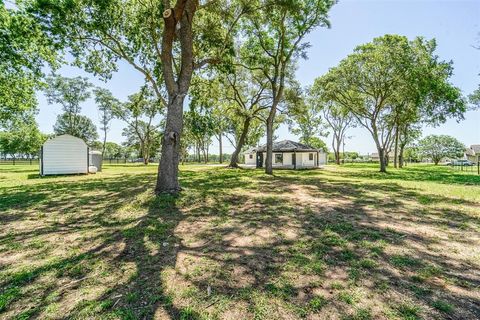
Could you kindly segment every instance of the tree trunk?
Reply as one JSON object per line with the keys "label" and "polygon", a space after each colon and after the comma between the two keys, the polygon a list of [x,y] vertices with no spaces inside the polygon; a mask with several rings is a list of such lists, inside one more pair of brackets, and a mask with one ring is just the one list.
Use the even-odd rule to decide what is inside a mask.
{"label": "tree trunk", "polygon": [[250,125],[252,119],[250,118],[246,118],[242,129],[242,132],[236,146],[235,150],[232,155],[230,161],[229,167],[236,168],[238,167],[238,158],[241,151],[245,143],[248,133]]}
{"label": "tree trunk", "polygon": [[149,150],[148,150],[149,148],[144,146],[144,152],[143,150],[144,158],[144,165],[148,165],[149,163]]}
{"label": "tree trunk", "polygon": [[148,152],[146,147],[145,146],[145,142],[143,141],[141,141],[140,146],[141,158],[142,156],[144,165],[148,165],[149,161],[148,156]]}
{"label": "tree trunk", "polygon": [[272,152],[273,146],[273,117],[269,116],[267,120],[267,148],[266,152],[265,169],[265,173],[268,174],[272,175],[273,173],[273,165],[272,160],[273,156]]}
{"label": "tree trunk", "polygon": [[104,157],[106,146],[107,133],[108,132],[104,131],[104,136],[102,150],[102,158]]}
{"label": "tree trunk", "polygon": [[209,159],[209,145],[206,145],[205,150],[205,163],[208,163]]}
{"label": "tree trunk", "polygon": [[385,173],[386,173],[386,153],[384,147],[382,147],[379,140],[377,130],[376,132],[376,127],[372,126],[372,136],[376,145],[379,157],[380,167],[380,172]]}
{"label": "tree trunk", "polygon": [[163,138],[161,157],[158,173],[157,185],[155,190],[157,194],[162,193],[176,193],[181,190],[178,179],[178,170],[180,150],[180,140],[183,127],[183,107],[184,95],[176,95],[170,102],[169,100],[165,131]]}
{"label": "tree trunk", "polygon": [[403,168],[404,164],[404,155],[403,157],[404,149],[404,145],[400,144],[400,150],[398,156],[398,162],[399,168]]}
{"label": "tree trunk", "polygon": [[[193,37],[192,26],[194,15],[197,9],[197,2],[192,0],[182,0],[176,2],[174,8],[168,8],[163,12],[164,26],[162,37],[161,52],[161,56],[163,76],[168,95],[168,99],[165,131],[163,136],[161,158],[158,170],[158,176],[155,190],[156,194],[165,193],[176,193],[181,190],[178,179],[178,175],[180,155],[180,141],[183,129],[183,104],[185,97],[188,93],[193,73],[194,64]],[[178,74],[175,76],[173,51],[175,38],[179,40],[180,46],[180,68]]]}
{"label": "tree trunk", "polygon": [[340,149],[341,139],[339,139],[339,137],[335,132],[334,135],[332,142],[332,146],[334,153],[335,159],[335,163],[338,165],[340,165]]}
{"label": "tree trunk", "polygon": [[380,172],[385,173],[386,173],[386,156],[384,151],[381,147],[377,147],[378,155],[379,153],[380,168]]}
{"label": "tree trunk", "polygon": [[223,161],[223,156],[222,139],[222,133],[219,133],[218,139],[219,141],[219,161],[222,165]]}
{"label": "tree trunk", "polygon": [[399,167],[398,164],[398,144],[399,134],[398,125],[395,130],[394,154],[394,168],[398,168]]}

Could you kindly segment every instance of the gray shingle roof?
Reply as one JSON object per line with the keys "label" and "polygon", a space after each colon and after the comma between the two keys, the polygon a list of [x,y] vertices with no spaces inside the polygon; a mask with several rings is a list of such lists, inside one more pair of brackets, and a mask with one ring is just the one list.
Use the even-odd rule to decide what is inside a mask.
{"label": "gray shingle roof", "polygon": [[[317,151],[321,151],[318,149],[316,149],[310,146],[289,140],[281,140],[283,141],[274,142],[273,145],[273,152],[291,152],[296,151],[300,152]],[[256,151],[259,152],[265,152],[266,150],[266,145],[265,145],[254,148],[249,150],[252,152]]]}
{"label": "gray shingle roof", "polygon": [[479,154],[480,152],[480,144],[475,144],[477,145],[471,145],[470,148],[477,154]]}

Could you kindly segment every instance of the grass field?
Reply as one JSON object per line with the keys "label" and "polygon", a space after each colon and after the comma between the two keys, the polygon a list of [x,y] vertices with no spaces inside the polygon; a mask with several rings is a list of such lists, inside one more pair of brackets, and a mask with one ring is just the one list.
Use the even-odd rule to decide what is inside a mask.
{"label": "grass field", "polygon": [[330,166],[322,170],[300,171],[277,171],[273,178],[257,170],[235,170],[216,167],[182,166],[181,179],[184,190],[179,197],[152,195],[156,171],[156,166],[112,165],[97,175],[38,178],[36,166],[0,166],[0,319],[300,319],[480,319],[480,176],[451,171],[446,167],[414,166],[382,175],[371,165]]}

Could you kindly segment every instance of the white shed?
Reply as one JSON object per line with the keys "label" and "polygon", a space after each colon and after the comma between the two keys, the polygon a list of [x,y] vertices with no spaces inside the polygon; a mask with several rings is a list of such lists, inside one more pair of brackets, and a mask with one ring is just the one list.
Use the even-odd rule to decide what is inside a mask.
{"label": "white shed", "polygon": [[87,174],[89,166],[89,152],[87,144],[81,139],[67,134],[48,139],[42,147],[40,158],[40,173],[42,176],[46,175],[69,174]]}

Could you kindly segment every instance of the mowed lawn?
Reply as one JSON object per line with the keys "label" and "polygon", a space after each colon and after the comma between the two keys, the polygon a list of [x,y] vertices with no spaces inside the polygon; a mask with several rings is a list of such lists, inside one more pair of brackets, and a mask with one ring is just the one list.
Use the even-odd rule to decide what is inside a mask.
{"label": "mowed lawn", "polygon": [[373,165],[328,166],[322,170],[298,171],[276,171],[274,177],[265,175],[261,170],[236,170],[210,166],[185,166],[181,168],[182,193],[179,197],[153,195],[157,167],[136,165],[111,165],[100,174],[85,176],[66,176],[39,178],[35,166],[0,166],[0,319],[11,319],[313,319],[480,319],[480,176],[452,171],[447,167],[413,166],[381,175]]}

